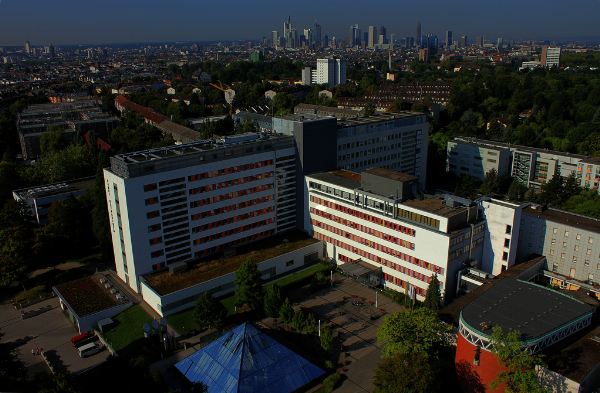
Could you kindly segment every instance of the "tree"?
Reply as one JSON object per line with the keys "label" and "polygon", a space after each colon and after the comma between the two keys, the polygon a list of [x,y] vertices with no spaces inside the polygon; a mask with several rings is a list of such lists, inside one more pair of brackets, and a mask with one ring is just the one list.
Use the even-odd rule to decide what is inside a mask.
{"label": "tree", "polygon": [[374,104],[370,102],[369,102],[365,105],[364,110],[364,116],[373,116],[375,113],[376,112],[376,108]]}
{"label": "tree", "polygon": [[227,310],[220,300],[219,302],[210,292],[204,292],[197,300],[194,310],[194,320],[201,328],[205,326],[212,327],[218,327],[222,326],[224,320],[227,315]]}
{"label": "tree", "polygon": [[83,393],[84,389],[80,386],[74,374],[72,374],[66,369],[62,369],[54,374],[42,373],[36,373],[32,381],[32,384],[38,393]]}
{"label": "tree", "polygon": [[31,207],[24,201],[20,200],[9,199],[5,203],[0,212],[0,230],[16,227],[22,227],[33,228],[34,224],[32,220],[33,218]]}
{"label": "tree", "polygon": [[454,192],[456,196],[470,199],[474,199],[476,194],[475,189],[475,183],[473,178],[468,174],[461,176],[461,180],[457,185]]}
{"label": "tree", "polygon": [[293,113],[293,109],[298,103],[298,97],[294,94],[282,92],[277,93],[271,101],[271,104],[274,109],[275,115],[284,115]]}
{"label": "tree", "polygon": [[313,313],[309,313],[306,320],[306,324],[305,326],[307,334],[314,335],[316,335],[318,331],[318,325]]}
{"label": "tree", "polygon": [[238,124],[236,134],[239,134],[256,132],[256,128],[249,116],[245,116],[242,122]]}
{"label": "tree", "polygon": [[435,273],[431,278],[426,294],[426,297],[422,305],[422,306],[427,308],[435,312],[437,312],[441,307],[441,297],[439,285],[439,281]]}
{"label": "tree", "polygon": [[[18,357],[19,354],[18,349],[14,348],[12,344],[7,342],[0,342],[0,385],[3,391],[23,391],[23,386],[27,380],[27,369],[23,362]],[[0,341],[5,333],[0,332]]]}
{"label": "tree", "polygon": [[513,201],[519,200],[519,201],[523,200],[524,196],[527,191],[527,187],[521,183],[518,179],[514,178],[509,188],[508,193],[508,198]]}
{"label": "tree", "polygon": [[265,312],[269,317],[274,318],[279,317],[279,312],[281,308],[283,301],[280,286],[275,282],[268,286],[267,286],[263,303]]}
{"label": "tree", "polygon": [[441,350],[450,345],[449,335],[452,331],[452,327],[441,322],[438,318],[437,313],[425,307],[417,309],[394,313],[386,317],[382,326],[378,329],[377,334],[379,345],[384,346],[382,351],[385,356],[391,356],[396,353],[407,354],[413,353],[417,354],[420,353],[429,356],[438,357]]}
{"label": "tree", "polygon": [[290,301],[289,298],[286,298],[283,303],[279,311],[279,315],[282,320],[287,324],[288,324],[293,321],[292,320],[294,315],[294,312]]}
{"label": "tree", "polygon": [[579,195],[582,190],[582,188],[577,184],[577,180],[574,172],[567,177],[564,183],[562,196],[561,201],[561,206],[574,196]]}
{"label": "tree", "polygon": [[258,308],[263,303],[263,291],[261,275],[257,265],[249,259],[248,261],[243,262],[236,274],[235,284],[236,288],[235,294],[236,298],[235,302],[236,306],[242,306],[246,304],[252,309]]}
{"label": "tree", "polygon": [[499,180],[498,173],[495,168],[493,168],[487,172],[485,176],[482,184],[480,188],[480,193],[484,195],[488,195],[497,192],[499,187]]}
{"label": "tree", "polygon": [[49,154],[60,151],[66,148],[69,144],[69,140],[66,136],[64,130],[61,126],[55,125],[50,125],[40,139],[40,149],[43,156],[49,155]]}
{"label": "tree", "polygon": [[548,183],[542,184],[541,189],[541,193],[539,194],[539,198],[543,203],[556,204],[560,203],[563,199],[564,189],[564,180],[560,173],[555,173]]}
{"label": "tree", "polygon": [[332,331],[329,326],[328,327],[325,323],[321,329],[320,341],[321,345],[321,346],[325,351],[329,351],[331,349],[333,342],[333,335]]}
{"label": "tree", "polygon": [[0,232],[0,281],[5,285],[9,285],[14,281],[20,281],[23,285],[23,282],[31,271],[33,267],[34,256],[33,251],[33,233],[29,228],[16,227],[5,229]]}
{"label": "tree", "polygon": [[494,326],[492,335],[489,337],[492,344],[492,348],[491,352],[495,355],[500,365],[506,369],[499,372],[495,380],[490,383],[490,389],[496,389],[501,385],[505,385],[505,392],[510,393],[524,392],[535,393],[550,393],[548,389],[541,387],[541,383],[535,366],[545,366],[542,355],[531,355],[526,347],[522,346],[520,339],[521,335],[520,331],[513,331],[505,336],[500,326]]}
{"label": "tree", "polygon": [[93,207],[92,212],[92,229],[94,236],[98,242],[104,257],[108,259],[113,252],[112,243],[112,237],[104,181],[103,168],[108,166],[108,158],[105,151],[101,149],[99,156],[96,174],[95,185],[91,187],[86,193],[86,197],[90,199]]}
{"label": "tree", "polygon": [[390,357],[384,359],[378,364],[373,379],[373,383],[375,387],[374,393],[424,393],[441,391],[442,380],[439,377],[439,371],[435,366],[431,365],[428,357],[422,354],[412,354],[404,355],[397,353]]}
{"label": "tree", "polygon": [[305,322],[305,315],[303,311],[300,307],[297,307],[295,311],[292,319],[292,323],[294,327],[297,332],[301,332],[303,329]]}

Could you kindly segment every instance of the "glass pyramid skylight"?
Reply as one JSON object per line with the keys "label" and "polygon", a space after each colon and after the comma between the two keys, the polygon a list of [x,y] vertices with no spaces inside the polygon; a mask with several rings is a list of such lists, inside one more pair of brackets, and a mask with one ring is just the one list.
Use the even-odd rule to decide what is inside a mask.
{"label": "glass pyramid skylight", "polygon": [[324,374],[324,371],[271,338],[247,322],[225,334],[205,347],[174,365],[190,382],[201,382],[208,386],[208,393],[229,393],[233,392],[254,393],[286,393],[294,391],[316,378]]}

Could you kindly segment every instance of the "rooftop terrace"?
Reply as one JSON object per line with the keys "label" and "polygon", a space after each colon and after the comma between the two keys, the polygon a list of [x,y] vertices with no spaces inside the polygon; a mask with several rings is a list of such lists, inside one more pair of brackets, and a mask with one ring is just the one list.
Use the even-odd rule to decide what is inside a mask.
{"label": "rooftop terrace", "polygon": [[[258,264],[265,261],[319,242],[304,232],[295,229],[268,238],[238,247],[234,256],[224,258],[219,256],[210,257],[198,260],[192,267],[192,262],[188,271],[174,275],[167,270],[145,275],[146,283],[159,294],[163,296],[176,291],[211,280],[218,277],[237,271],[243,262],[250,260]],[[288,242],[284,243],[285,238]]]}
{"label": "rooftop terrace", "polygon": [[110,291],[110,289],[105,287],[106,284],[101,282],[106,277],[97,273],[92,276],[58,285],[54,287],[57,292],[68,304],[79,317],[83,317],[120,304],[120,303]]}

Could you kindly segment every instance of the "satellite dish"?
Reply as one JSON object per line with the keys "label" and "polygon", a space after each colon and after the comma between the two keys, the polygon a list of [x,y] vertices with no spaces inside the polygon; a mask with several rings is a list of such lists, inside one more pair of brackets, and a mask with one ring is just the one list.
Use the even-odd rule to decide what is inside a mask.
{"label": "satellite dish", "polygon": [[235,95],[235,91],[232,89],[227,89],[225,92],[225,99],[228,104],[231,104]]}
{"label": "satellite dish", "polygon": [[154,329],[158,329],[158,322],[155,320],[153,320],[151,324]]}
{"label": "satellite dish", "polygon": [[143,330],[146,332],[150,332],[150,327],[146,322],[143,326]]}
{"label": "satellite dish", "polygon": [[167,324],[167,322],[165,318],[161,317],[159,321],[161,322],[159,323],[163,326],[166,326]]}

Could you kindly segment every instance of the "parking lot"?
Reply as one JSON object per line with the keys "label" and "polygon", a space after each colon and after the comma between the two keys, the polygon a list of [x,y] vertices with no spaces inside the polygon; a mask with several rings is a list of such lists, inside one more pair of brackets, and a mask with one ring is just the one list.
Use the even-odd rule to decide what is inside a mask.
{"label": "parking lot", "polygon": [[109,352],[104,349],[98,353],[86,358],[79,358],[77,349],[72,347],[70,339],[80,333],[60,308],[58,298],[54,298],[36,304],[23,310],[29,311],[50,305],[52,309],[22,321],[20,311],[15,310],[7,299],[3,300],[0,306],[0,331],[4,333],[3,342],[12,341],[23,336],[33,336],[32,339],[18,346],[20,353],[19,357],[28,368],[30,376],[37,372],[51,372],[42,356],[32,356],[31,349],[42,348],[47,355],[52,365],[57,371],[66,367],[71,373],[78,373],[104,361]]}

